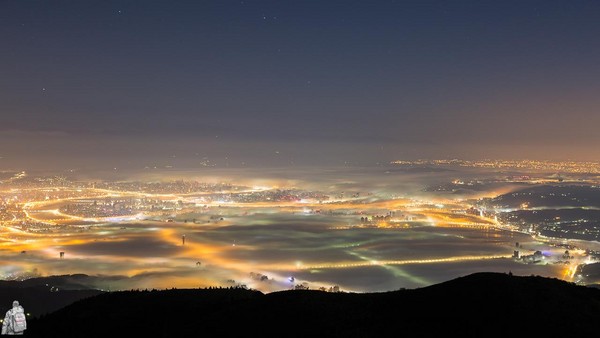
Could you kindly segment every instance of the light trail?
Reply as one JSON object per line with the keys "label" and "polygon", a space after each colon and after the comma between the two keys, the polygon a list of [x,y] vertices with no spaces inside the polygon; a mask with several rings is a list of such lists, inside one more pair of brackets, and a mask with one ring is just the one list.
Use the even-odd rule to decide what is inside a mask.
{"label": "light trail", "polygon": [[312,265],[304,265],[274,266],[270,267],[276,270],[307,270],[330,269],[339,269],[352,268],[376,266],[397,265],[424,264],[449,263],[468,261],[481,260],[506,259],[512,257],[507,255],[483,255],[479,256],[461,256],[441,258],[425,259],[399,260],[377,260],[361,262],[332,263]]}

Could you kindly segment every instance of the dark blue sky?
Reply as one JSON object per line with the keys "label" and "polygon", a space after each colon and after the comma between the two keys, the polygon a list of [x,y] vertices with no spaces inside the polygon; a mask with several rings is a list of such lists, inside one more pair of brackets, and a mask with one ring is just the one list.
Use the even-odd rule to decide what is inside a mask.
{"label": "dark blue sky", "polygon": [[600,121],[600,1],[140,1],[7,1],[0,1],[0,115],[1,167],[36,166],[127,165],[166,164],[179,159],[192,166],[207,159],[236,166],[242,162],[259,165],[366,163],[420,157],[600,159]]}

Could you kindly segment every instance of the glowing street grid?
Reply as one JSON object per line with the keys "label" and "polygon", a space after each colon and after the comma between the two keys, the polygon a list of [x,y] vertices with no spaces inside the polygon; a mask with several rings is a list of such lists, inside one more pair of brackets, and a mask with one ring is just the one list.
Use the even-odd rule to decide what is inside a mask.
{"label": "glowing street grid", "polygon": [[[419,182],[430,179],[427,175],[417,177],[404,175],[386,176],[365,183],[360,181],[373,173],[345,173],[330,176],[323,175],[317,185],[323,190],[312,190],[311,183],[259,181],[262,185],[223,183],[200,184],[182,180],[160,183],[86,182],[52,178],[37,178],[31,183],[26,183],[27,173],[14,173],[4,184],[4,210],[1,230],[0,259],[2,279],[22,279],[33,276],[81,273],[97,276],[95,288],[110,289],[225,286],[242,285],[267,292],[292,288],[331,289],[362,292],[421,287],[478,271],[499,271],[525,275],[536,274],[573,280],[577,265],[591,261],[584,248],[572,248],[569,263],[563,261],[565,241],[537,237],[498,222],[497,218],[471,213],[474,199],[421,194],[417,199],[415,193],[397,194],[378,188],[367,190],[369,186],[397,189],[392,182]],[[516,248],[524,255],[540,250],[544,255],[540,261],[530,265],[513,258]],[[597,242],[588,242],[586,249],[597,249]]]}

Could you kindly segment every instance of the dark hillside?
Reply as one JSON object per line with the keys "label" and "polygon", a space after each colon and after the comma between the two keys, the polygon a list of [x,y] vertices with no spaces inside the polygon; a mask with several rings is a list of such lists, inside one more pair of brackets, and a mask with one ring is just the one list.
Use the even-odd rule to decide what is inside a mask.
{"label": "dark hillside", "polygon": [[118,332],[149,337],[205,336],[288,336],[366,337],[392,336],[430,336],[434,334],[456,333],[462,336],[516,336],[548,334],[594,334],[597,330],[596,322],[600,315],[600,290],[576,285],[558,280],[539,277],[520,277],[494,273],[479,273],[421,289],[366,294],[332,293],[306,290],[277,292],[265,295],[259,292],[241,289],[138,291],[108,293],[80,301],[40,319],[31,321],[28,334],[49,337],[105,337]]}
{"label": "dark hillside", "polygon": [[86,286],[82,282],[91,277],[83,275],[64,275],[62,276],[57,276],[34,278],[22,281],[0,281],[0,311],[3,319],[4,312],[10,308],[13,300],[18,300],[24,307],[26,311],[31,317],[35,317],[52,312],[71,304],[76,301],[84,298],[88,298],[102,293],[102,291],[96,290]]}

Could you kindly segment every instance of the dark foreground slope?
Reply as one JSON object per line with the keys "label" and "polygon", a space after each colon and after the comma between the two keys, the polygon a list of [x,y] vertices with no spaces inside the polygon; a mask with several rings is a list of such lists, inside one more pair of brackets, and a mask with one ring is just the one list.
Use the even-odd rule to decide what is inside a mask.
{"label": "dark foreground slope", "polygon": [[4,317],[4,312],[11,307],[13,300],[17,300],[24,306],[26,311],[30,316],[35,317],[52,312],[71,304],[78,300],[91,297],[102,293],[102,291],[92,289],[84,284],[89,277],[84,275],[65,275],[63,276],[58,276],[34,278],[23,281],[0,281],[0,316]]}
{"label": "dark foreground slope", "polygon": [[30,321],[28,335],[48,337],[105,337],[120,333],[146,337],[201,336],[205,337],[242,336],[288,337],[293,336],[322,336],[331,337],[430,336],[434,334],[448,334],[477,337],[542,335],[557,336],[563,334],[597,334],[600,330],[600,290],[578,286],[560,280],[537,277],[520,277],[494,273],[479,273],[421,289],[365,294],[331,293],[316,291],[285,291],[265,295],[260,292],[240,289],[144,291],[138,292],[112,292],[82,300],[42,318]]}

